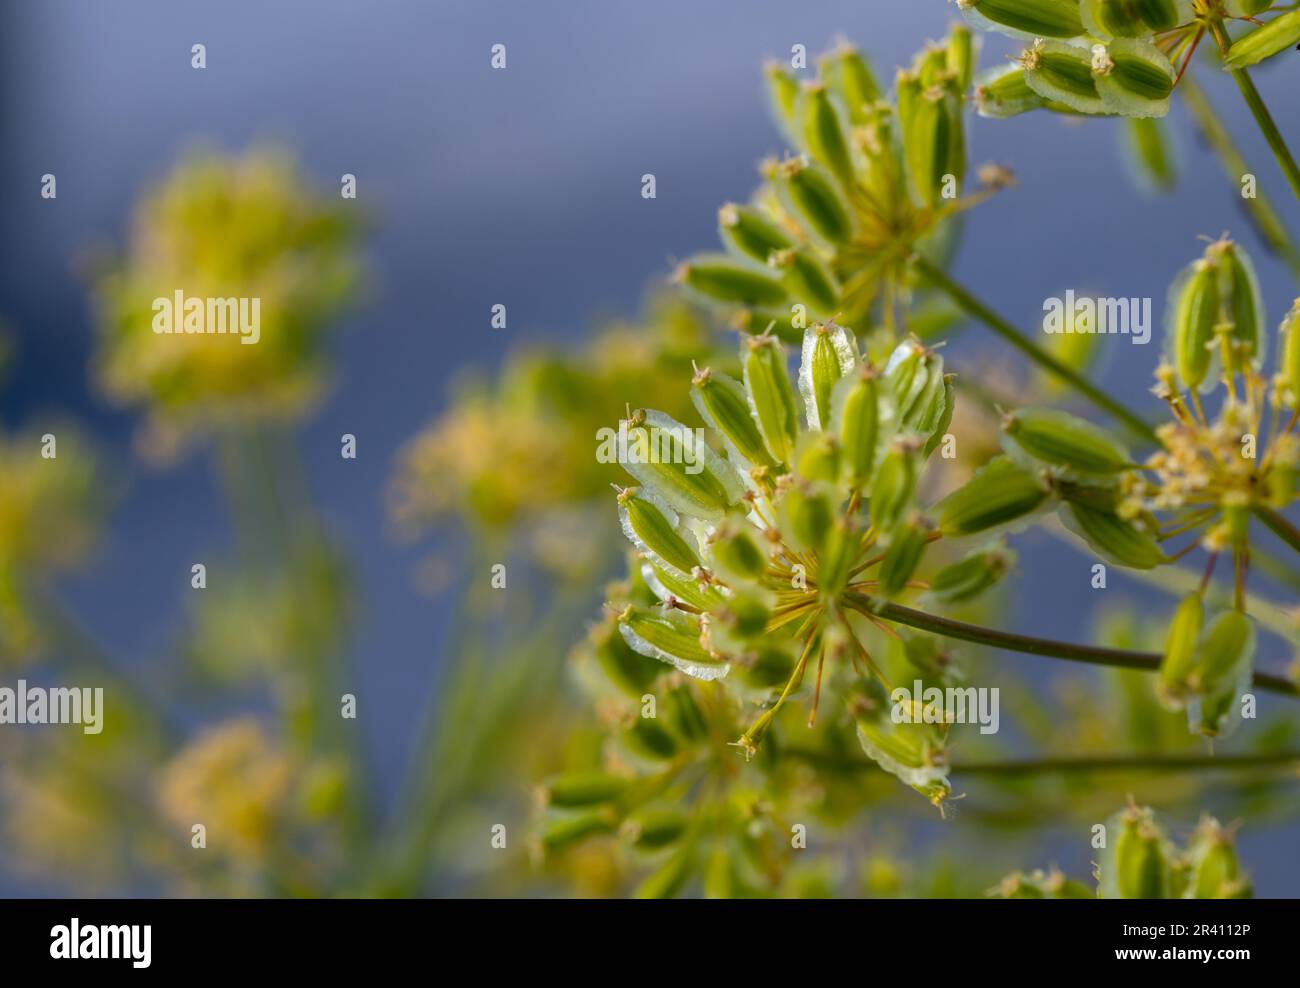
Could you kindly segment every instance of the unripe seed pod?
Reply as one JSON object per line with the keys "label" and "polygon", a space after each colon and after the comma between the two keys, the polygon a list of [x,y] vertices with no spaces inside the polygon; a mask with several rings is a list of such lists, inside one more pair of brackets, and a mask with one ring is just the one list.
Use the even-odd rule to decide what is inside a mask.
{"label": "unripe seed pod", "polygon": [[695,869],[694,856],[689,845],[675,853],[661,866],[644,880],[633,893],[636,899],[668,899],[677,896],[689,882]]}
{"label": "unripe seed pod", "polygon": [[797,399],[789,378],[784,349],[778,341],[770,337],[758,337],[742,341],[741,354],[745,387],[752,414],[764,439],[767,448],[777,462],[790,464],[799,432]]}
{"label": "unripe seed pod", "polygon": [[743,581],[760,579],[768,567],[768,557],[750,528],[727,525],[717,530],[710,541],[709,550],[710,556],[724,575]]}
{"label": "unripe seed pod", "polygon": [[683,576],[670,567],[648,562],[642,565],[642,577],[658,599],[664,603],[674,599],[690,604],[706,612],[711,612],[722,605],[725,599],[717,588],[701,581],[704,571],[698,569],[695,576]]}
{"label": "unripe seed pod", "polygon": [[953,23],[950,27],[946,45],[947,69],[951,73],[959,95],[964,95],[971,85],[976,61],[976,43],[973,33],[965,24]]}
{"label": "unripe seed pod", "polygon": [[619,491],[618,498],[619,513],[624,534],[634,545],[682,575],[689,576],[702,562],[692,544],[693,538],[686,534],[676,513],[659,497],[641,488],[629,487]]}
{"label": "unripe seed pod", "polygon": [[815,577],[818,589],[825,598],[836,599],[847,584],[850,572],[860,557],[861,533],[849,520],[841,517],[834,520],[820,553]]}
{"label": "unripe seed pod", "polygon": [[1085,420],[1058,410],[1042,408],[1026,408],[1007,414],[1003,419],[1004,447],[1013,457],[1019,452],[1039,462],[1063,468],[1074,474],[1092,476],[1114,474],[1134,466],[1128,450],[1105,430]]}
{"label": "unripe seed pod", "polygon": [[1131,808],[1111,820],[1107,827],[1110,839],[1100,862],[1101,897],[1117,899],[1171,898],[1174,882],[1174,873],[1171,850],[1167,840],[1157,827],[1150,810]]}
{"label": "unripe seed pod", "polygon": [[909,112],[900,114],[904,155],[910,187],[916,200],[923,205],[934,207],[945,193],[946,175],[954,176],[959,190],[965,171],[965,146],[962,125],[960,98],[952,86],[935,85],[924,89],[911,102]]}
{"label": "unripe seed pod", "polygon": [[1211,817],[1205,817],[1189,842],[1190,876],[1184,897],[1198,899],[1246,898],[1250,893],[1250,883],[1243,875],[1231,832]]}
{"label": "unripe seed pod", "polygon": [[861,490],[871,481],[881,437],[881,396],[875,373],[868,364],[863,364],[862,369],[855,380],[850,380],[844,391],[838,414],[839,432],[847,480],[851,488]]}
{"label": "unripe seed pod", "polygon": [[838,480],[842,467],[842,453],[839,440],[832,433],[807,433],[802,438],[796,454],[796,472],[806,480],[829,483],[834,483]]}
{"label": "unripe seed pod", "polygon": [[579,808],[609,802],[617,799],[627,792],[630,785],[630,778],[597,771],[570,773],[551,780],[541,792],[546,805],[561,808]]}
{"label": "unripe seed pod", "polygon": [[835,514],[834,506],[829,496],[825,491],[810,485],[796,484],[787,489],[778,505],[784,521],[783,530],[789,531],[797,548],[803,551],[817,553],[822,550],[834,522]]}
{"label": "unripe seed pod", "polygon": [[1134,37],[1149,35],[1151,31],[1137,11],[1134,0],[1082,0],[1080,7],[1081,19],[1088,33],[1101,38]]}
{"label": "unripe seed pod", "polygon": [[677,754],[679,746],[672,734],[655,719],[640,717],[636,717],[624,735],[624,741],[631,753],[650,761],[667,761]]}
{"label": "unripe seed pod", "polygon": [[919,452],[917,443],[906,438],[894,442],[882,459],[876,472],[871,491],[870,506],[871,522],[878,532],[890,531],[913,503],[917,486]]}
{"label": "unripe seed pod", "polygon": [[1219,271],[1211,259],[1197,260],[1175,283],[1167,310],[1170,314],[1168,333],[1170,355],[1182,385],[1190,390],[1200,389],[1206,381],[1214,356],[1211,348],[1220,310]]}
{"label": "unripe seed pod", "polygon": [[978,113],[982,116],[992,118],[1008,118],[1046,106],[1048,101],[1029,86],[1024,67],[1020,65],[998,66],[981,74],[975,85],[975,102]]}
{"label": "unripe seed pod", "polygon": [[971,535],[1024,518],[1040,507],[1048,495],[1036,475],[1018,466],[1007,456],[997,456],[979,469],[968,483],[943,498],[933,509],[941,532],[949,536]]}
{"label": "unripe seed pod", "polygon": [[957,0],[958,7],[980,28],[989,27],[1014,37],[1041,38],[1073,38],[1085,32],[1078,8],[1078,0]]}
{"label": "unripe seed pod", "polygon": [[853,237],[853,222],[850,211],[830,175],[820,166],[798,159],[793,159],[776,167],[779,187],[793,212],[819,237],[831,245],[843,245]]}
{"label": "unripe seed pod", "polygon": [[1168,113],[1170,96],[1175,83],[1175,70],[1165,54],[1148,41],[1131,38],[1117,38],[1106,45],[1094,45],[1092,67],[1098,93],[1110,112],[1136,117],[1163,117]]}
{"label": "unripe seed pod", "polygon": [[1073,110],[1088,114],[1101,114],[1107,112],[1107,107],[1099,92],[1093,70],[1093,56],[1089,49],[1061,41],[1045,41],[1041,37],[1022,53],[1020,59],[1029,87],[1045,99],[1059,102]]}
{"label": "unripe seed pod", "polygon": [[768,690],[784,685],[792,675],[795,665],[795,659],[784,649],[767,643],[759,642],[755,651],[745,656],[743,660],[738,662],[732,676],[743,685],[753,690]]}
{"label": "unripe seed pod", "polygon": [[592,642],[596,659],[606,676],[627,695],[637,697],[642,696],[664,670],[663,665],[631,649],[618,630],[617,620],[611,614],[608,620],[597,627],[592,634]]}
{"label": "unripe seed pod", "polygon": [[785,286],[775,274],[739,262],[724,254],[704,254],[680,265],[675,274],[675,279],[710,300],[754,306],[778,306],[787,299]]}
{"label": "unripe seed pod", "polygon": [[927,459],[933,451],[945,438],[955,413],[956,395],[954,380],[956,375],[947,373],[943,378],[942,394],[935,394],[934,403],[942,402],[942,410],[926,444],[923,451]]}
{"label": "unripe seed pod", "polygon": [[838,310],[840,297],[840,287],[830,269],[809,246],[774,252],[769,259],[769,267],[781,272],[789,299],[805,304],[812,312],[823,315],[830,315]]}
{"label": "unripe seed pod", "polygon": [[730,451],[754,466],[774,467],[777,463],[770,454],[751,412],[748,397],[742,385],[730,377],[706,368],[693,375],[691,396],[692,402],[706,423],[724,438]]}
{"label": "unripe seed pod", "polygon": [[1264,332],[1265,314],[1258,281],[1251,261],[1242,246],[1224,238],[1210,245],[1205,256],[1215,258],[1220,275],[1220,292],[1232,326],[1232,343],[1257,367],[1264,359],[1267,339]]}
{"label": "unripe seed pod", "polygon": [[1279,328],[1283,338],[1282,356],[1279,370],[1282,377],[1285,392],[1284,399],[1290,408],[1300,408],[1300,298],[1298,298]]}
{"label": "unripe seed pod", "polygon": [[637,410],[626,424],[629,452],[623,467],[676,511],[706,520],[719,520],[743,497],[744,487],[734,468],[710,449],[700,434],[662,413],[652,410]]}
{"label": "unripe seed pod", "polygon": [[738,643],[749,643],[764,632],[772,611],[770,597],[750,592],[737,592],[728,597],[717,615],[722,637],[718,640],[731,649]]}
{"label": "unripe seed pod", "polygon": [[976,553],[939,571],[930,582],[929,598],[938,604],[954,604],[973,600],[997,583],[1011,569],[1012,557],[1008,549],[1000,548]]}
{"label": "unripe seed pod", "polygon": [[1183,709],[1189,688],[1188,680],[1194,668],[1196,652],[1203,622],[1203,602],[1199,593],[1192,593],[1183,599],[1173,617],[1167,636],[1156,688],[1158,697],[1169,710]]}
{"label": "unripe seed pod", "polygon": [[778,124],[790,138],[794,138],[796,134],[796,109],[799,96],[799,83],[796,77],[777,62],[770,62],[765,67],[765,75],[767,79],[772,113]]}
{"label": "unripe seed pod", "polygon": [[828,430],[832,424],[832,397],[836,383],[853,371],[857,364],[857,342],[848,330],[833,323],[825,323],[809,327],[805,332],[799,376],[799,389],[804,401],[808,427],[813,430]]}
{"label": "unripe seed pod", "polygon": [[792,239],[760,210],[754,207],[728,203],[719,210],[719,232],[723,242],[740,254],[766,265],[772,252],[787,249],[792,246]]}
{"label": "unripe seed pod", "polygon": [[1169,560],[1153,537],[1112,512],[1073,502],[1062,505],[1060,516],[1066,527],[1085,541],[1087,545],[1103,559],[1111,564],[1137,569],[1151,569]]}
{"label": "unripe seed pod", "polygon": [[855,123],[861,122],[867,118],[864,108],[882,97],[880,87],[869,65],[857,48],[845,45],[823,58],[819,66],[821,76],[842,100],[849,113],[851,120]]}
{"label": "unripe seed pod", "polygon": [[644,850],[659,850],[677,843],[686,832],[690,820],[685,814],[676,810],[657,809],[644,811],[629,819],[625,825],[625,831],[637,848]]}
{"label": "unripe seed pod", "polygon": [[1125,145],[1128,150],[1128,157],[1139,181],[1153,191],[1165,192],[1172,188],[1177,178],[1175,149],[1163,120],[1151,117],[1130,117],[1125,119]]}
{"label": "unripe seed pod", "polygon": [[799,118],[804,147],[815,160],[823,164],[847,187],[852,186],[854,170],[845,127],[825,85],[819,82],[805,84],[799,100]]}
{"label": "unripe seed pod", "polygon": [[[894,723],[887,711],[892,706],[881,690],[880,699],[865,700],[860,697],[851,698],[848,705],[853,712],[859,740],[865,753],[883,769],[914,788],[938,806],[952,792],[948,780],[949,764],[943,740],[947,725],[926,724],[918,715],[910,722]],[[920,702],[913,703],[913,710],[919,712]]]}
{"label": "unripe seed pod", "polygon": [[914,516],[894,529],[878,572],[879,592],[886,597],[893,597],[902,591],[915,572],[929,543],[929,537],[933,529],[932,523],[920,516]]}
{"label": "unripe seed pod", "polygon": [[605,811],[594,811],[557,820],[549,824],[540,835],[539,841],[545,852],[556,853],[576,845],[593,836],[610,833],[615,830],[615,822],[611,814]]}
{"label": "unripe seed pod", "polygon": [[1224,68],[1230,70],[1240,69],[1253,65],[1300,43],[1300,10],[1291,10],[1280,15],[1261,26],[1255,28],[1232,43],[1223,61]]}
{"label": "unripe seed pod", "polygon": [[[1275,438],[1273,457],[1266,477],[1267,503],[1272,507],[1280,510],[1286,508],[1295,500],[1300,489],[1300,439],[1288,432]],[[1292,401],[1294,407],[1295,400],[1293,396]]]}
{"label": "unripe seed pod", "polygon": [[1265,11],[1275,4],[1275,0],[1224,0],[1224,10],[1231,17],[1241,18],[1252,17]]}
{"label": "unripe seed pod", "polygon": [[896,347],[886,365],[884,376],[890,387],[894,403],[896,425],[899,429],[914,431],[929,439],[944,420],[948,393],[943,361],[937,351],[925,347],[915,340],[906,340]]}
{"label": "unripe seed pod", "polygon": [[642,654],[668,663],[687,675],[704,680],[719,679],[729,672],[729,665],[719,657],[706,650],[701,642],[702,626],[699,618],[678,610],[646,609],[629,605],[619,617],[621,631],[630,647]]}
{"label": "unripe seed pod", "polygon": [[1235,690],[1238,684],[1247,679],[1252,667],[1255,648],[1255,632],[1253,622],[1243,613],[1233,609],[1221,613],[1208,625],[1197,649],[1190,681],[1194,689],[1204,697],[1227,690]]}

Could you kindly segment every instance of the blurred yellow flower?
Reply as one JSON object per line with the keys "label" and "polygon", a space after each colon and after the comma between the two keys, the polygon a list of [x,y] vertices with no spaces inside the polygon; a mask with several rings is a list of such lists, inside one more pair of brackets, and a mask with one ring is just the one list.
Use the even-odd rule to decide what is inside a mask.
{"label": "blurred yellow flower", "polygon": [[[294,417],[310,407],[325,383],[325,327],[355,295],[361,274],[355,250],[360,227],[350,207],[313,189],[289,155],[261,148],[233,158],[207,152],[190,156],[136,206],[126,251],[103,265],[96,278],[102,336],[98,362],[98,376],[107,393],[122,404],[146,404],[153,415],[153,426],[181,435],[220,422]],[[259,338],[254,346],[243,338],[205,333],[158,334],[154,325],[156,299],[172,300],[179,291],[188,299],[258,299],[260,308]]]}

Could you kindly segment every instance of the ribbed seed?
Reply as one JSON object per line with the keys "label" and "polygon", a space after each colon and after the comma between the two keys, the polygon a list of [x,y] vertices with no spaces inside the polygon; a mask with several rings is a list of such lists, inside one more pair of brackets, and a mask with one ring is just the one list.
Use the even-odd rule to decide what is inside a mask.
{"label": "ribbed seed", "polygon": [[725,661],[706,650],[701,642],[702,627],[699,618],[679,610],[647,609],[629,605],[619,617],[621,630],[630,647],[642,654],[668,663],[687,675],[706,680],[721,678],[727,674],[729,667]]}
{"label": "ribbed seed", "polygon": [[809,327],[805,333],[799,377],[799,389],[804,401],[807,424],[811,430],[828,430],[832,424],[832,395],[837,382],[852,372],[857,363],[856,341],[846,329],[833,323],[825,323]]}
{"label": "ribbed seed", "polygon": [[644,758],[661,761],[670,759],[678,752],[678,744],[672,734],[655,719],[637,717],[624,736],[624,742],[633,753]]}
{"label": "ribbed seed", "polygon": [[850,572],[860,558],[862,535],[858,528],[845,518],[839,517],[834,520],[819,555],[816,576],[817,586],[822,595],[829,599],[837,598],[847,583]]}
{"label": "ribbed seed", "polygon": [[787,371],[785,351],[778,341],[770,337],[757,337],[744,340],[741,344],[744,381],[751,412],[763,437],[768,450],[777,461],[788,464],[791,460],[798,435],[798,408],[796,396]]}
{"label": "ribbed seed", "polygon": [[941,500],[933,509],[941,532],[953,536],[974,534],[1020,519],[1036,510],[1048,496],[1035,475],[1021,468],[1007,456],[997,456],[977,471],[970,481]]}
{"label": "ribbed seed", "polygon": [[674,511],[657,496],[636,487],[629,487],[619,492],[617,499],[624,533],[632,543],[687,577],[702,564],[697,553],[682,534],[679,519]]}
{"label": "ribbed seed", "polygon": [[1242,246],[1224,238],[1207,248],[1207,256],[1215,256],[1220,274],[1220,290],[1223,306],[1232,324],[1232,342],[1247,358],[1257,364],[1264,359],[1266,339],[1263,328],[1265,317],[1261,293],[1251,260]]}
{"label": "ribbed seed", "polygon": [[779,508],[785,523],[783,528],[790,532],[799,549],[809,552],[820,552],[834,523],[835,513],[830,497],[822,490],[809,485],[797,484],[788,489],[780,501]]}
{"label": "ribbed seed", "polygon": [[946,604],[960,603],[974,599],[996,584],[1010,570],[1011,558],[1006,549],[995,549],[976,553],[946,567],[939,571],[930,582],[929,596],[937,603]]}
{"label": "ribbed seed", "polygon": [[945,176],[952,174],[960,187],[965,168],[960,99],[952,88],[935,85],[918,93],[905,116],[901,111],[903,147],[909,181],[913,194],[922,205],[933,206],[939,202],[945,190]]}
{"label": "ribbed seed", "polygon": [[1007,118],[1044,107],[1048,101],[1029,86],[1024,67],[1019,65],[1009,65],[992,69],[981,74],[975,85],[975,102],[978,113],[982,116],[992,118]]}
{"label": "ribbed seed", "polygon": [[1175,72],[1168,58],[1149,41],[1131,38],[1118,38],[1105,45],[1095,45],[1093,49],[1093,71],[1098,93],[1110,112],[1136,117],[1164,117],[1168,112],[1170,95],[1174,86]]}
{"label": "ribbed seed", "polygon": [[723,460],[693,431],[663,413],[652,410],[637,410],[626,424],[629,452],[624,468],[676,511],[707,520],[719,519],[743,497],[744,487],[732,466]]}
{"label": "ribbed seed", "polygon": [[1300,9],[1284,13],[1243,35],[1233,43],[1223,61],[1225,69],[1239,69],[1253,65],[1300,43]]}
{"label": "ribbed seed", "polygon": [[1155,117],[1130,117],[1125,120],[1125,133],[1131,159],[1141,181],[1154,190],[1167,192],[1176,182],[1176,166],[1175,153],[1165,122]]}
{"label": "ribbed seed", "polygon": [[1068,503],[1062,506],[1061,517],[1067,527],[1086,542],[1101,558],[1113,564],[1138,569],[1151,569],[1169,560],[1153,537],[1114,513],[1077,503]]}
{"label": "ribbed seed", "polygon": [[1080,7],[1081,19],[1088,32],[1099,37],[1110,38],[1149,35],[1151,31],[1138,12],[1135,0],[1082,0]]}
{"label": "ribbed seed", "polygon": [[856,379],[851,381],[844,393],[838,420],[841,446],[846,475],[850,487],[861,491],[870,482],[877,457],[880,440],[881,401],[876,375],[865,363]]}
{"label": "ribbed seed", "polygon": [[1220,310],[1219,272],[1213,261],[1201,258],[1175,282],[1169,311],[1171,315],[1169,330],[1171,356],[1183,387],[1193,390],[1202,387],[1214,358],[1211,348]]}
{"label": "ribbed seed", "polygon": [[1279,328],[1283,338],[1281,363],[1279,368],[1283,381],[1283,385],[1288,394],[1290,408],[1300,408],[1300,298],[1298,298]]}
{"label": "ribbed seed", "polygon": [[817,255],[812,248],[806,246],[774,252],[769,259],[769,266],[782,273],[783,281],[790,299],[797,303],[802,303],[814,313],[825,316],[833,315],[839,307],[840,295],[839,285],[829,268]]}
{"label": "ribbed seed", "polygon": [[882,94],[878,83],[870,66],[857,49],[851,46],[843,46],[823,58],[819,67],[821,75],[844,103],[854,123],[862,122],[867,116],[863,108],[881,98]]}
{"label": "ribbed seed", "polygon": [[1007,414],[1002,423],[1004,435],[1021,451],[1036,460],[1083,474],[1112,474],[1130,468],[1133,464],[1127,449],[1103,429],[1085,420],[1055,409],[1027,408]]}
{"label": "ribbed seed", "polygon": [[772,113],[777,122],[790,137],[794,138],[796,130],[796,111],[799,94],[799,83],[797,78],[779,63],[771,62],[765,68],[765,76],[767,80]]}
{"label": "ribbed seed", "polygon": [[724,575],[741,580],[755,580],[761,577],[767,569],[769,559],[749,527],[738,527],[724,526],[716,532],[710,542],[709,549],[710,555]]}
{"label": "ribbed seed", "polygon": [[569,808],[584,807],[616,800],[628,790],[630,781],[627,777],[601,772],[578,772],[556,777],[544,789],[543,794],[546,804],[554,807]]}
{"label": "ribbed seed", "polygon": [[1221,613],[1208,625],[1197,649],[1191,681],[1197,692],[1203,696],[1211,696],[1226,690],[1235,690],[1236,684],[1252,666],[1255,647],[1255,632],[1253,622],[1243,613],[1233,609]]}
{"label": "ribbed seed", "polygon": [[946,44],[946,65],[954,80],[959,95],[964,95],[971,85],[975,66],[977,60],[976,43],[973,33],[965,24],[953,23],[950,28]]}
{"label": "ribbed seed", "polygon": [[849,209],[829,174],[820,166],[795,159],[778,166],[776,172],[779,183],[794,213],[818,236],[832,245],[841,245],[849,241],[853,234],[853,224]]}
{"label": "ribbed seed", "polygon": [[957,0],[958,7],[967,14],[975,14],[989,25],[1018,37],[1069,38],[1082,34],[1084,30],[1079,13],[1077,0]]}
{"label": "ribbed seed", "polygon": [[1107,108],[1100,95],[1093,72],[1092,54],[1089,49],[1064,42],[1038,40],[1021,54],[1020,63],[1023,67],[1029,87],[1045,99],[1057,101],[1074,110],[1090,114],[1105,113]]}
{"label": "ribbed seed", "polygon": [[891,530],[911,506],[915,496],[918,471],[918,451],[916,443],[904,440],[894,442],[881,460],[872,485],[870,503],[870,516],[873,526],[880,532]]}
{"label": "ribbed seed", "polygon": [[549,852],[558,852],[598,834],[612,833],[615,829],[615,819],[607,810],[589,812],[554,821],[546,826],[539,838],[542,847]]}
{"label": "ribbed seed", "polygon": [[684,576],[667,566],[646,562],[642,567],[642,577],[660,600],[667,601],[672,598],[688,603],[706,612],[714,610],[724,602],[724,598],[715,586],[706,584],[702,586],[698,576]]}
{"label": "ribbed seed", "polygon": [[723,254],[704,254],[680,264],[675,274],[677,280],[711,300],[757,306],[778,306],[786,300],[788,294],[781,280],[774,273],[752,267]]}
{"label": "ribbed seed", "polygon": [[811,432],[802,437],[796,453],[796,472],[806,480],[823,482],[833,484],[838,480],[842,467],[842,452],[839,440],[834,434]]}
{"label": "ribbed seed", "polygon": [[626,831],[638,848],[649,850],[658,850],[675,844],[686,832],[689,822],[688,817],[680,811],[659,809],[643,811],[628,821]]}
{"label": "ribbed seed", "polygon": [[772,252],[786,249],[792,246],[792,241],[779,227],[760,210],[754,207],[731,203],[723,206],[719,211],[719,227],[721,240],[739,253],[763,264],[767,263]]}
{"label": "ribbed seed", "polygon": [[888,598],[894,596],[902,591],[915,572],[928,545],[933,526],[929,521],[919,516],[915,516],[895,527],[878,572],[879,592]]}
{"label": "ribbed seed", "polygon": [[1193,593],[1184,598],[1177,609],[1169,627],[1157,683],[1157,693],[1164,704],[1171,709],[1181,709],[1184,705],[1188,687],[1188,679],[1193,669],[1195,656],[1203,621],[1203,603],[1199,593]]}
{"label": "ribbed seed", "polygon": [[611,614],[608,620],[599,625],[592,633],[592,641],[597,662],[611,682],[629,696],[636,697],[642,696],[664,670],[661,664],[631,649],[619,631],[616,619]]}
{"label": "ribbed seed", "polygon": [[804,85],[799,104],[801,134],[805,148],[814,159],[824,165],[846,186],[851,186],[854,172],[848,139],[840,114],[823,83],[815,82]]}
{"label": "ribbed seed", "polygon": [[775,461],[767,449],[762,436],[751,413],[748,397],[743,386],[729,376],[706,368],[697,372],[693,377],[691,395],[693,404],[708,425],[723,436],[734,451],[754,466],[775,466]]}

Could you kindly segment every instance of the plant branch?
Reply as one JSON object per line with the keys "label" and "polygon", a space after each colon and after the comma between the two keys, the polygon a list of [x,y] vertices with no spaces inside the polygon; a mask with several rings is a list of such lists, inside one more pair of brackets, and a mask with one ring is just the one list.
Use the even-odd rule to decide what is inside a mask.
{"label": "plant branch", "polygon": [[983,323],[1034,362],[1060,379],[1094,404],[1111,415],[1148,443],[1157,443],[1155,430],[1137,414],[1093,384],[1078,372],[1024,336],[1013,326],[952,279],[938,267],[918,254],[913,256],[913,262],[921,274],[949,296],[955,304],[969,315]]}
{"label": "plant branch", "polygon": [[1290,546],[1295,552],[1300,552],[1300,530],[1278,511],[1263,505],[1258,505],[1252,510],[1256,517],[1279,538]]}
{"label": "plant branch", "polygon": [[1151,754],[1049,757],[1017,760],[955,763],[950,767],[953,775],[1016,776],[1102,772],[1145,772],[1173,774],[1217,769],[1230,770],[1245,770],[1295,764],[1300,764],[1300,750],[1252,754]]}
{"label": "plant branch", "polygon": [[[1248,73],[1245,69],[1234,69],[1231,73],[1261,132],[1269,145],[1296,197],[1300,200],[1300,170],[1273,118]],[[1215,21],[1211,26],[1223,50],[1227,50],[1232,42],[1221,22]]]}
{"label": "plant branch", "polygon": [[[873,615],[884,620],[951,638],[1029,654],[1097,665],[1155,671],[1159,668],[1163,658],[1159,653],[1120,649],[1064,642],[1019,634],[953,620],[862,595],[850,594],[845,598],[848,605],[861,613]],[[1255,672],[1253,686],[1259,690],[1300,698],[1300,686],[1285,676],[1260,672]]]}

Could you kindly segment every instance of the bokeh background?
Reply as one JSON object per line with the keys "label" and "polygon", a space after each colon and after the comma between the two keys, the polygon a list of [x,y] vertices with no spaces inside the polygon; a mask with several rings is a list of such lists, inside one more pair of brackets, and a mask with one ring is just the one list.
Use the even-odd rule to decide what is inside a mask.
{"label": "bokeh background", "polygon": [[[224,2],[46,0],[5,5],[0,17],[0,319],[13,347],[0,394],[0,423],[10,430],[70,417],[82,423],[127,491],[92,562],[63,583],[71,604],[111,652],[130,663],[166,653],[184,619],[191,567],[233,539],[208,461],[188,456],[162,470],[143,465],[131,452],[137,416],[104,400],[88,370],[95,332],[83,261],[96,247],[123,242],[131,204],[195,145],[236,152],[267,140],[289,149],[327,193],[350,171],[374,226],[365,248],[372,276],[363,303],[344,319],[334,344],[330,396],[301,432],[306,468],[320,511],[357,566],[361,612],[346,648],[371,780],[379,801],[391,800],[413,756],[425,696],[435,682],[455,603],[450,595],[422,591],[419,566],[431,551],[455,558],[454,530],[415,546],[395,537],[385,497],[401,447],[448,403],[454,381],[469,368],[493,369],[520,343],[579,344],[603,318],[632,315],[677,259],[714,244],[717,205],[749,195],[759,158],[783,148],[762,96],[761,62],[803,42],[813,54],[841,35],[861,45],[886,77],[956,14],[944,0],[705,3],[663,0],[651,4],[302,0]],[[1116,130],[1037,117],[971,122],[973,160],[1011,164],[1022,184],[971,215],[954,272],[1020,325],[1033,326],[1044,298],[1066,290],[1155,298],[1159,314],[1168,281],[1200,250],[1196,237],[1230,230],[1257,247],[1213,159],[1196,145],[1179,107],[1173,115],[1182,171],[1176,196],[1150,196],[1130,179]],[[1160,599],[1116,573],[1105,593],[1089,590],[1087,559],[1049,539],[1027,539],[1009,621],[1024,632],[1081,639],[1103,606]],[[1262,895],[1293,895],[1300,886],[1294,824],[1248,826],[1240,844]],[[1158,410],[1147,392],[1159,342],[1136,348],[1123,338],[1105,341],[1106,384],[1144,410]],[[1225,76],[1207,87],[1294,230],[1300,218]],[[1283,132],[1300,139],[1300,55],[1256,73]],[[1083,873],[1088,855],[1076,835],[1048,831],[1024,864],[1055,860]],[[1285,268],[1254,250],[1271,315],[1279,315],[1296,292]],[[0,860],[0,894],[29,896],[64,888]],[[1012,45],[986,37],[982,65],[1003,58]],[[508,70],[489,71],[489,48],[508,45]],[[967,357],[987,342],[973,330],[952,348]],[[357,435],[358,459],[340,460],[339,435]],[[508,305],[508,329],[489,328],[490,306]],[[40,199],[39,177],[57,174],[58,199]],[[207,45],[207,69],[190,68],[190,45]],[[640,176],[655,173],[657,199],[640,197]],[[1008,658],[1030,677],[1042,676],[1041,663]],[[1266,646],[1265,663],[1284,654]]]}

